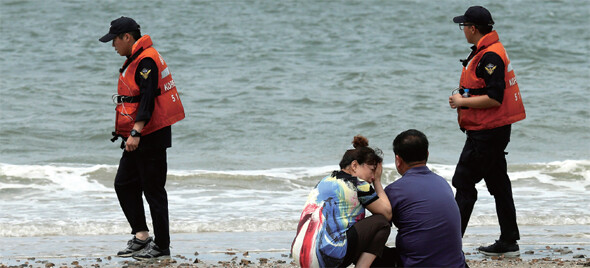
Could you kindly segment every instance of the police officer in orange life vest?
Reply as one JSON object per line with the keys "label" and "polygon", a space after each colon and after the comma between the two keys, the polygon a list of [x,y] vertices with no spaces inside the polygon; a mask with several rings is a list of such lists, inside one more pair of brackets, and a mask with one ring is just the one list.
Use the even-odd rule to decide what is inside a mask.
{"label": "police officer in orange life vest", "polygon": [[[113,142],[120,136],[123,140],[121,146],[123,152],[116,175],[114,185],[121,207],[130,225],[133,238],[127,242],[127,247],[116,254],[121,257],[132,257],[138,259],[150,259],[170,256],[169,244],[170,244],[167,194],[165,188],[167,168],[166,148],[171,147],[171,125],[184,118],[184,111],[168,67],[162,57],[152,46],[151,38],[147,35],[141,36],[140,27],[132,18],[122,17],[112,21],[109,32],[98,40],[102,42],[112,41],[112,45],[119,55],[128,57],[120,70],[117,93],[114,97],[116,104],[116,121]],[[154,239],[150,236],[145,217],[142,194],[146,197],[150,209],[154,232]]]}
{"label": "police officer in orange life vest", "polygon": [[464,14],[453,19],[463,31],[468,43],[474,44],[472,51],[466,60],[461,60],[463,68],[460,80],[460,92],[448,97],[451,109],[457,109],[459,126],[468,135],[451,183],[457,189],[455,198],[461,214],[462,235],[464,234],[477,198],[476,184],[484,179],[489,192],[494,198],[501,232],[499,240],[489,246],[482,246],[477,249],[485,255],[496,255],[517,256],[521,254],[516,240],[520,239],[510,180],[507,173],[507,165],[504,151],[510,141],[511,124],[524,119],[526,116],[515,75],[505,50],[499,39],[497,32],[492,29],[494,22],[489,11],[482,6],[471,6]]}

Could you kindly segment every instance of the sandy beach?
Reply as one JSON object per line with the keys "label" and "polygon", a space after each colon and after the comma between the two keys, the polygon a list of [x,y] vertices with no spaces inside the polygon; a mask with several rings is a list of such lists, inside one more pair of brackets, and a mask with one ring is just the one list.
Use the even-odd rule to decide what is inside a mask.
{"label": "sandy beach", "polygon": [[[459,60],[469,57],[471,45],[453,19],[475,3],[489,8],[515,73],[528,118],[513,125],[506,156],[521,237],[519,258],[487,258],[476,251],[477,247],[493,243],[500,233],[494,199],[483,181],[477,185],[478,199],[462,244],[469,267],[590,267],[590,92],[589,60],[590,42],[590,0],[548,1],[523,0],[519,1],[224,1],[38,1],[0,0],[0,54],[2,58],[0,114],[0,267],[294,267],[289,250],[307,195],[320,179],[339,168],[339,162],[354,135],[362,134],[384,152],[384,186],[399,179],[391,143],[396,134],[411,128],[424,132],[430,140],[428,166],[451,184],[466,137],[457,124],[457,111],[449,107],[448,98],[459,84],[463,66]],[[134,18],[168,64],[187,116],[173,127],[172,147],[167,150],[167,190],[171,240],[171,257],[166,261],[150,263],[115,256],[131,237],[129,225],[121,209],[113,184],[121,157],[120,141],[110,142],[115,125],[115,106],[111,95],[118,93],[119,70],[125,61],[111,45],[98,40],[109,28],[109,22],[122,15]],[[394,230],[387,245],[394,246]],[[145,202],[146,218],[151,219]]]}
{"label": "sandy beach", "polygon": [[[218,261],[217,263],[197,261],[186,260],[183,256],[179,256],[170,259],[153,262],[146,262],[126,261],[114,264],[98,259],[94,261],[90,260],[74,260],[69,264],[65,262],[56,264],[47,260],[37,260],[34,258],[30,258],[17,265],[8,265],[0,264],[0,267],[298,267],[291,262],[287,263],[283,260],[276,260],[264,258],[260,258],[254,261],[245,258],[241,258],[236,257],[229,261]],[[530,261],[525,261],[521,259],[514,259],[512,260],[468,260],[469,267],[590,267],[590,262],[586,260],[535,259]]]}
{"label": "sandy beach", "polygon": [[[0,267],[297,267],[289,256],[289,249],[293,232],[278,231],[280,232],[241,232],[182,234],[172,234],[171,258],[153,262],[143,262],[128,258],[114,257],[115,252],[123,247],[130,236],[122,235],[25,237],[1,237]],[[588,245],[582,241],[565,241],[542,244],[534,241],[522,241],[521,246],[521,256],[517,258],[487,257],[477,253],[475,249],[479,241],[476,235],[464,239],[464,250],[470,267],[590,267],[590,251]],[[474,228],[478,233],[485,233],[491,228]],[[388,244],[392,244],[395,239],[390,237]]]}

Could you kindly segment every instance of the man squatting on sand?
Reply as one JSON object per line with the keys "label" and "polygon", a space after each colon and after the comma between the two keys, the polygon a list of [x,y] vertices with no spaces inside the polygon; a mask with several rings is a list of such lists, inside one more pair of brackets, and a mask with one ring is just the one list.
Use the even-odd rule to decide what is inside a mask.
{"label": "man squatting on sand", "polygon": [[402,177],[388,185],[384,190],[390,202],[392,210],[392,221],[398,229],[394,248],[386,248],[382,256],[373,263],[373,267],[465,267],[466,263],[462,248],[460,213],[453,196],[453,191],[445,179],[431,171],[426,165],[429,153],[428,149],[429,145],[427,137],[421,132],[413,128],[397,135],[393,142],[396,169]]}

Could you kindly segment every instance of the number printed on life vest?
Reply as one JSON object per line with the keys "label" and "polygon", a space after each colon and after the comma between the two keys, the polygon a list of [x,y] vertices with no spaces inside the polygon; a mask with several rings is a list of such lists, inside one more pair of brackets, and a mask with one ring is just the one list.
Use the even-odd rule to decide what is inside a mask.
{"label": "number printed on life vest", "polygon": [[520,96],[520,92],[516,92],[514,95],[515,99],[515,101],[518,101]]}
{"label": "number printed on life vest", "polygon": [[179,100],[180,99],[178,95],[178,93],[174,94],[171,95],[173,103],[174,102],[176,102],[177,98]]}

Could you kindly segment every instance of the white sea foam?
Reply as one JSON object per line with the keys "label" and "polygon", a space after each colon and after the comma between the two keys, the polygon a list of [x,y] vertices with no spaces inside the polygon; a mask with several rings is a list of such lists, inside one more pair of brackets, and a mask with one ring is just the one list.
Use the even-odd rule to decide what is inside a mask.
{"label": "white sea foam", "polygon": [[53,191],[63,190],[71,192],[100,191],[108,188],[95,181],[91,181],[87,179],[89,173],[105,167],[105,165],[97,165],[85,167],[46,165],[15,165],[0,163],[0,176],[6,177],[9,182],[13,178],[17,178],[30,179],[30,182],[21,184],[0,182],[0,190],[4,189],[17,187],[18,185],[40,189],[39,185],[43,185],[46,190]]}
{"label": "white sea foam", "polygon": [[[107,188],[93,180],[88,180],[89,174],[102,169],[106,170],[114,175],[117,166],[107,165],[17,165],[0,163],[0,177],[32,179],[32,185],[43,180],[48,180],[52,183],[61,187],[66,190],[77,191],[94,191]],[[539,178],[545,183],[567,186],[573,184],[572,190],[587,186],[590,182],[590,160],[566,160],[546,163],[535,163],[522,165],[509,166],[509,175],[513,181],[525,178]],[[262,170],[231,170],[227,171],[211,170],[168,170],[168,176],[191,177],[203,175],[228,175],[235,178],[260,176],[290,180],[297,180],[303,178],[315,178],[324,176],[331,171],[339,169],[337,165],[318,167],[299,167],[277,168]],[[434,164],[429,162],[428,166],[436,173],[447,179],[451,178],[455,169],[455,165]],[[384,173],[391,172],[395,180],[400,175],[395,172],[395,163],[384,163]],[[569,174],[569,177],[578,177],[576,179],[563,178],[562,174]],[[4,181],[4,185],[10,185]]]}
{"label": "white sea foam", "polygon": [[198,170],[173,170],[169,171],[169,175],[183,176],[185,177],[206,174],[220,174],[236,176],[265,176],[275,178],[288,179],[292,180],[299,179],[303,177],[312,177],[325,175],[328,172],[339,169],[339,167],[335,165],[330,166],[305,168],[307,167],[281,168],[276,168],[265,170],[244,170],[222,171]]}
{"label": "white sea foam", "polygon": [[[311,168],[299,167],[258,170],[234,170],[226,171],[204,170],[170,170],[167,184],[172,232],[216,232],[239,231],[286,231],[294,229],[308,194],[318,180],[339,167],[333,165]],[[0,236],[78,235],[93,234],[128,233],[129,229],[118,203],[112,184],[117,166],[99,165],[22,165],[0,164]],[[512,183],[519,225],[590,225],[590,217],[588,188],[590,184],[590,160],[567,160],[558,162],[525,164],[508,166]],[[471,226],[492,226],[497,224],[493,197],[487,192],[485,182],[476,185],[479,192],[478,201],[470,221]],[[432,170],[446,179],[450,185],[455,166],[429,163]],[[400,177],[392,163],[385,163],[383,184],[391,183]],[[148,204],[144,202],[149,221]]]}
{"label": "white sea foam", "polygon": [[[28,221],[16,223],[8,223],[0,222],[0,237],[19,237],[65,235],[105,235],[117,233],[121,234],[130,233],[129,226],[121,213],[118,217],[106,220],[96,219],[73,219]],[[243,216],[230,219],[222,217],[202,218],[197,219],[188,217],[184,218],[171,214],[170,233],[232,232],[256,232],[279,231],[293,231],[297,229],[298,218],[291,217],[287,219],[276,217],[272,219],[260,219],[243,215],[248,213],[242,213]],[[570,215],[566,217],[555,217],[551,215],[534,215],[524,216],[519,214],[518,219],[519,226],[590,226],[590,216],[584,216]],[[498,226],[496,215],[473,215],[468,226],[474,227],[491,226]],[[590,232],[572,235],[582,237],[590,237]],[[151,222],[148,217],[148,227],[151,227]]]}

